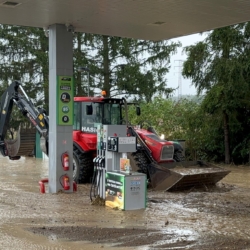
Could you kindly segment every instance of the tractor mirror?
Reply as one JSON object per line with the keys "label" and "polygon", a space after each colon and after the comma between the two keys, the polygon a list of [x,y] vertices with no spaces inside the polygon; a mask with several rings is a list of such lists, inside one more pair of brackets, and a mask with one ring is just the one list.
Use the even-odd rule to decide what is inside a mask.
{"label": "tractor mirror", "polygon": [[86,105],[86,114],[88,115],[92,115],[93,113],[93,106],[91,105]]}
{"label": "tractor mirror", "polygon": [[138,105],[136,108],[136,112],[137,116],[140,116],[141,112],[140,107]]}

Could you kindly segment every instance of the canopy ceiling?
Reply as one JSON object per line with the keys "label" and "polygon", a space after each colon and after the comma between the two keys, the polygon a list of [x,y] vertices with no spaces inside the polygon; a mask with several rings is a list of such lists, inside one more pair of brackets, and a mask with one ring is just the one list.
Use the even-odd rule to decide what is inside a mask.
{"label": "canopy ceiling", "polygon": [[168,39],[213,29],[250,20],[250,0],[8,0],[0,0],[0,24],[11,24],[24,26],[47,27],[52,24],[72,24],[76,32],[82,32],[143,39],[156,40]]}

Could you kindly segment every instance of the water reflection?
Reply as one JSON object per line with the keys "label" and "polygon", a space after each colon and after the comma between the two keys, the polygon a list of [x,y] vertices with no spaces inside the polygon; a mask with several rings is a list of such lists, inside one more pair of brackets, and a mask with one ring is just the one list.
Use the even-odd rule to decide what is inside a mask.
{"label": "water reflection", "polygon": [[242,166],[238,166],[240,167],[228,167],[226,168],[232,172],[222,180],[226,183],[234,184],[241,187],[250,187],[250,167]]}

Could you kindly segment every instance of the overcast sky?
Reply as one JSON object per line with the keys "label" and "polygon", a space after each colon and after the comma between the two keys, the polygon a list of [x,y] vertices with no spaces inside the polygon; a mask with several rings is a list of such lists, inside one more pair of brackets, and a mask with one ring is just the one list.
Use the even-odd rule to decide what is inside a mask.
{"label": "overcast sky", "polygon": [[[182,53],[183,48],[184,47],[190,45],[192,45],[196,43],[205,39],[206,35],[194,34],[195,35],[191,35],[174,39],[171,40],[174,41],[180,41],[182,44],[182,48],[179,49],[177,54],[171,57],[171,67],[170,71],[167,75],[167,86],[170,87],[174,88],[178,88],[179,76],[179,71],[180,73],[181,69],[179,66],[181,62],[178,61],[182,61],[186,59],[186,55]],[[181,91],[176,90],[174,94],[174,96],[178,96],[179,92],[183,95],[196,95],[196,90],[194,86],[192,84],[190,80],[185,79],[181,77],[181,87],[182,85]]]}

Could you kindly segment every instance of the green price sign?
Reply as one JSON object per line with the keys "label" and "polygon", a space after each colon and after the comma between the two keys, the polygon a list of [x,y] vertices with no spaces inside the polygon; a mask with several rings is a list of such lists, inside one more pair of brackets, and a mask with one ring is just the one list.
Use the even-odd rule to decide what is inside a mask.
{"label": "green price sign", "polygon": [[67,125],[73,125],[73,104],[74,98],[73,93],[73,77],[71,76],[58,76],[57,79],[57,104],[58,102],[57,109],[57,124],[66,126]]}

